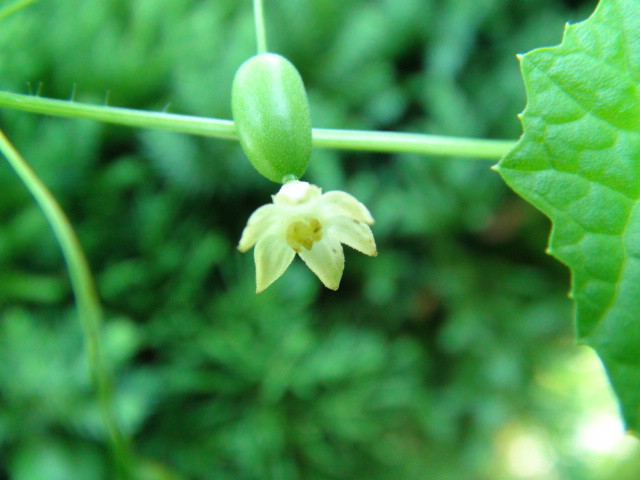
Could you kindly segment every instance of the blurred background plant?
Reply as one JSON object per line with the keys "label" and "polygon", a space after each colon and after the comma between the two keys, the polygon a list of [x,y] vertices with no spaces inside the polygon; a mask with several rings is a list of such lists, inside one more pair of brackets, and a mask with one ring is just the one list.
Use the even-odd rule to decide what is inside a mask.
{"label": "blurred background plant", "polygon": [[[344,189],[363,201],[374,214],[379,255],[375,260],[347,251],[347,267],[339,292],[329,292],[299,261],[266,292],[255,296],[253,259],[234,249],[248,216],[278,188],[255,173],[237,143],[0,110],[0,125],[58,198],[76,228],[94,270],[107,315],[104,337],[107,354],[116,371],[118,412],[149,478],[238,479],[614,479],[634,478],[640,464],[636,442],[623,436],[615,405],[594,353],[573,343],[568,271],[544,254],[549,227],[544,217],[510,193],[486,161],[315,150],[306,179],[327,190]],[[564,22],[585,19],[595,6],[595,1],[507,0],[341,0],[271,0],[265,4],[270,49],[288,57],[299,68],[309,91],[314,126],[401,131],[516,139],[521,130],[516,115],[526,103],[515,53],[560,42]],[[234,0],[68,0],[40,1],[0,23],[0,90],[95,103],[230,119],[230,87],[236,68],[255,51],[251,3]],[[67,277],[58,248],[41,213],[7,165],[0,162],[0,477],[21,480],[108,478],[112,471]]]}

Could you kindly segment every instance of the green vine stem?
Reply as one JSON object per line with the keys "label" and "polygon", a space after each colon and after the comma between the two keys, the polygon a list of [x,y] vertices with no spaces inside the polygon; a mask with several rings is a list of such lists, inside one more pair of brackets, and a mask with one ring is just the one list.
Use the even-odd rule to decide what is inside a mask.
{"label": "green vine stem", "polygon": [[111,374],[108,369],[102,352],[100,330],[102,322],[102,311],[89,266],[79,242],[68,219],[51,193],[2,132],[0,130],[0,151],[6,158],[13,169],[23,182],[40,207],[49,223],[60,246],[67,266],[79,316],[84,334],[89,366],[98,393],[100,409],[112,449],[119,478],[125,480],[131,479],[131,464],[132,458],[129,443],[124,437],[118,423],[113,402],[114,398]]}
{"label": "green vine stem", "polygon": [[314,147],[334,148],[338,149],[393,153],[413,153],[427,155],[436,155],[485,159],[499,159],[512,149],[516,142],[508,140],[493,140],[411,133],[349,130],[327,129],[313,129],[313,141]]}
{"label": "green vine stem", "polygon": [[[90,119],[133,127],[162,129],[190,134],[207,136],[230,140],[238,140],[233,121],[157,112],[150,112],[124,108],[92,105],[5,92],[0,92],[0,106],[35,113],[58,116]],[[431,135],[427,134],[327,129],[313,129],[313,147],[376,152],[399,152],[495,160],[500,158],[513,148],[516,142],[511,140],[495,140]]]}
{"label": "green vine stem", "polygon": [[1,8],[0,9],[0,20],[14,13],[31,4],[37,0],[17,0],[17,1]]}
{"label": "green vine stem", "polygon": [[266,38],[266,34],[264,18],[263,7],[263,0],[254,0],[253,5],[254,16],[255,22],[255,26],[257,45],[258,54],[265,53],[268,51]]}

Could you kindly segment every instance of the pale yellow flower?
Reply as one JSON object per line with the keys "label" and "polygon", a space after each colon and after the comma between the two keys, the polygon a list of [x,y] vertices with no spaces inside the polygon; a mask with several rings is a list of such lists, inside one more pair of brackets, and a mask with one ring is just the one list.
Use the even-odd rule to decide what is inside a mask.
{"label": "pale yellow flower", "polygon": [[351,195],[341,191],[332,191],[322,194],[320,187],[301,181],[292,181],[282,186],[279,192],[272,197],[273,203],[262,206],[252,214],[243,232],[238,248],[243,253],[255,246],[255,253],[257,293],[261,292],[284,273],[297,253],[328,289],[337,290],[343,273],[344,263],[343,243],[369,256],[377,256],[376,246],[370,226],[374,221],[368,209]]}

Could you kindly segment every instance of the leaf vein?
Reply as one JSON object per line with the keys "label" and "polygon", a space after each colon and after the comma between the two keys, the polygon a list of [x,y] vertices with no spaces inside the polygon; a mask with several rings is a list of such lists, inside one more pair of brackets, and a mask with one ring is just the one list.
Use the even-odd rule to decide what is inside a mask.
{"label": "leaf vein", "polygon": [[561,84],[548,73],[548,71],[542,68],[529,58],[530,64],[552,83],[559,91],[561,93],[571,100],[588,115],[595,119],[603,122],[612,128],[618,130],[626,130],[633,131],[633,130],[611,123],[611,121],[603,117],[584,105],[581,100],[571,93]]}

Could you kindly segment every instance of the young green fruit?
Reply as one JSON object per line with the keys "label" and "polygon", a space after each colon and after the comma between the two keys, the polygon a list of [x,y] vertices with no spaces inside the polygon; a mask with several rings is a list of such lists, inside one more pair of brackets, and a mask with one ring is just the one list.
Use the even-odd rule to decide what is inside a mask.
{"label": "young green fruit", "polygon": [[263,175],[274,182],[283,183],[288,180],[301,178],[306,169],[310,159],[312,144],[311,121],[308,100],[301,77],[293,64],[282,56],[270,53],[265,53],[252,57],[242,64],[235,76],[232,88],[232,113],[240,143],[245,153],[255,168]]}

